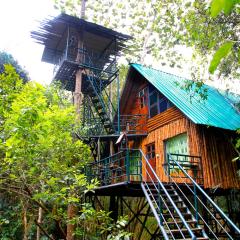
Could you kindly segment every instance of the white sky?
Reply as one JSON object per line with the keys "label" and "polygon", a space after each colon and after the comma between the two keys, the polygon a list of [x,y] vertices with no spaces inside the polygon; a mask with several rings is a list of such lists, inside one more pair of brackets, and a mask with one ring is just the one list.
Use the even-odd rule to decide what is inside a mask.
{"label": "white sky", "polygon": [[14,58],[18,61],[20,65],[24,67],[29,73],[31,80],[35,80],[44,84],[50,82],[52,78],[52,65],[41,62],[41,58],[43,49],[43,46],[34,42],[30,37],[30,31],[36,29],[39,24],[38,21],[45,18],[49,15],[56,15],[57,13],[53,6],[53,0],[0,0],[0,51],[5,51],[13,55]]}

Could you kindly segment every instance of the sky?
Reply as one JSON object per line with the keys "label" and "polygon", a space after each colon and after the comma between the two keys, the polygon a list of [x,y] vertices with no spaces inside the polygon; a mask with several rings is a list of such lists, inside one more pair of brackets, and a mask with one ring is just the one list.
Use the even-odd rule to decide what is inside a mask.
{"label": "sky", "polygon": [[34,41],[30,36],[30,31],[36,29],[39,25],[39,21],[45,18],[50,15],[57,15],[57,11],[53,8],[53,0],[0,0],[0,51],[5,51],[13,55],[20,65],[26,69],[30,76],[30,80],[34,80],[43,84],[47,84],[51,82],[53,74],[53,66],[49,64],[41,62],[41,58],[43,50],[43,46],[34,42]]}

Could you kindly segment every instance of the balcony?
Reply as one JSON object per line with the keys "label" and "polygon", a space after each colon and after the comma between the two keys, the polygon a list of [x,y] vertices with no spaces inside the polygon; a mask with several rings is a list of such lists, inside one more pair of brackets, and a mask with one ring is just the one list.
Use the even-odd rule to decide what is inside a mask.
{"label": "balcony", "polygon": [[103,53],[95,52],[91,50],[87,50],[85,47],[81,49],[76,47],[66,46],[65,50],[56,56],[56,62],[54,68],[54,79],[61,81],[66,90],[74,91],[75,83],[75,75],[78,69],[81,68],[90,69],[92,74],[97,78],[102,80],[101,84],[106,85],[113,81],[117,74],[116,59],[114,51],[109,51],[105,50]]}
{"label": "balcony", "polygon": [[139,150],[135,150],[125,149],[109,157],[103,159],[97,162],[90,163],[85,170],[86,175],[89,181],[93,179],[97,179],[101,186],[105,186],[118,183],[125,182],[141,182],[142,170],[142,158],[141,154]]}

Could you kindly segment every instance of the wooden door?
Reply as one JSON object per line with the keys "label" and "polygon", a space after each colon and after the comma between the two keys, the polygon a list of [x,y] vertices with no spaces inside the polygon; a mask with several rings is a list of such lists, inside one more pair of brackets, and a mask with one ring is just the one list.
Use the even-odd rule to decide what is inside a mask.
{"label": "wooden door", "polygon": [[152,168],[152,169],[150,168],[148,164],[147,164],[146,168],[147,170],[146,177],[147,175],[147,180],[148,182],[152,182],[152,181],[156,182],[156,179],[154,175],[153,170],[156,174],[156,164],[155,147],[155,143],[152,143],[146,146],[147,150],[147,154],[146,154],[148,161],[150,164]]}

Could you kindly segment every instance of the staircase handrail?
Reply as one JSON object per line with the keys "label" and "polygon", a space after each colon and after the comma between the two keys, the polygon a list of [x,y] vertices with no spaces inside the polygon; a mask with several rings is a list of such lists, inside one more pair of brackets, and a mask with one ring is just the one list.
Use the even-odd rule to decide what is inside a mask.
{"label": "staircase handrail", "polygon": [[238,234],[240,234],[240,230],[229,218],[217,205],[208,195],[197,183],[185,170],[178,162],[173,159],[171,154],[168,153],[168,159],[169,159],[175,163],[179,168],[191,181],[197,188],[207,199],[215,208],[225,219]]}
{"label": "staircase handrail", "polygon": [[[116,110],[114,106],[110,100],[110,98],[105,89],[106,88],[102,89],[103,92],[104,90],[105,95],[106,93],[107,98],[111,105],[113,113],[116,113]],[[86,50],[85,49],[88,58],[89,58],[90,67],[94,65],[93,64],[91,58]],[[102,71],[97,75],[95,76],[98,78],[102,77],[101,76],[101,72],[105,70],[103,68]],[[99,86],[94,86],[98,89],[98,93],[99,92],[101,91],[102,90],[97,87]],[[94,76],[91,75],[92,80],[94,80]],[[104,103],[102,104],[105,104],[102,106],[105,107],[104,105],[107,105]],[[87,75],[88,77],[90,76],[88,75]],[[99,94],[97,95],[101,96]],[[109,108],[108,106],[107,108]],[[110,112],[110,109],[109,110]],[[114,117],[114,114],[113,115]],[[111,120],[111,117],[110,118]]]}
{"label": "staircase handrail", "polygon": [[145,155],[141,149],[139,149],[140,152],[146,163],[152,172],[159,185],[160,185],[167,197],[171,203],[176,212],[180,218],[182,222],[188,231],[190,235],[193,240],[197,239],[195,235],[192,231],[191,229],[184,218],[176,205],[170,196],[162,182],[161,182],[159,178],[150,164],[148,160]]}

